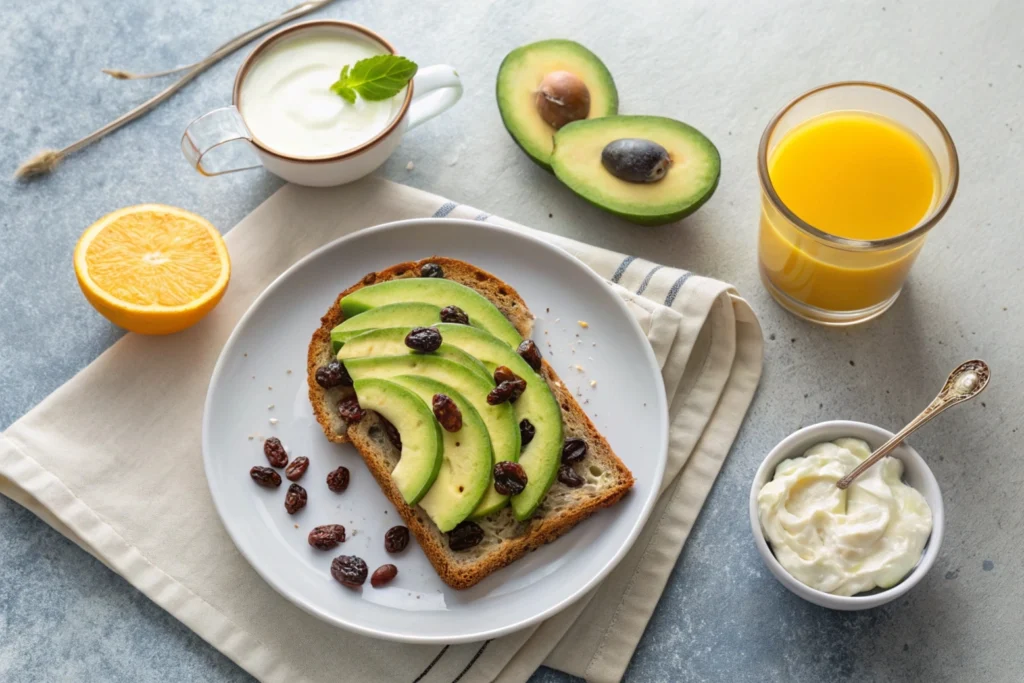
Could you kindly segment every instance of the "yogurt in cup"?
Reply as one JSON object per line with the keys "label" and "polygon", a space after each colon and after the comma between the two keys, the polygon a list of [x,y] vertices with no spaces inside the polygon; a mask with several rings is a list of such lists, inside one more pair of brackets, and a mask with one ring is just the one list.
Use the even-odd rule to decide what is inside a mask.
{"label": "yogurt in cup", "polygon": [[[274,33],[259,44],[243,62],[236,75],[231,105],[210,112],[190,122],[181,140],[182,152],[202,175],[213,176],[261,166],[290,182],[311,186],[333,186],[355,181],[379,167],[398,146],[405,132],[451,108],[462,96],[462,83],[454,68],[444,65],[420,67],[413,81],[401,92],[388,100],[372,102],[359,98],[351,104],[329,90],[343,66],[380,54],[397,54],[393,46],[380,35],[355,23],[332,20],[317,20],[297,24]],[[257,164],[252,164],[252,154],[238,155],[238,145],[255,154]]]}

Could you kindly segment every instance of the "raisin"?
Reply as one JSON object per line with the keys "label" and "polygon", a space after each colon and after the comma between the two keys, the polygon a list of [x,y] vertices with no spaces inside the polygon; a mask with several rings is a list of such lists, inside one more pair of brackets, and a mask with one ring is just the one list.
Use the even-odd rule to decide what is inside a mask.
{"label": "raisin", "polygon": [[584,479],[578,475],[570,465],[564,464],[559,467],[557,478],[559,482],[570,488],[577,488],[581,486],[585,483]]}
{"label": "raisin", "polygon": [[330,389],[340,386],[353,386],[353,381],[347,370],[340,361],[335,360],[325,365],[320,367],[316,370],[315,377],[316,382],[322,387],[326,389]]}
{"label": "raisin", "polygon": [[290,514],[294,514],[306,506],[307,500],[307,493],[304,488],[294,483],[289,486],[285,499],[284,504],[286,511]]}
{"label": "raisin", "polygon": [[439,393],[433,396],[432,403],[433,412],[438,421],[445,430],[449,432],[458,432],[462,427],[462,415],[454,400],[445,394]]}
{"label": "raisin", "polygon": [[334,548],[340,543],[345,541],[346,537],[345,526],[338,524],[329,524],[315,527],[308,535],[308,541],[309,545],[317,549],[326,551]]}
{"label": "raisin", "polygon": [[285,469],[285,476],[291,481],[298,481],[305,473],[309,466],[309,458],[301,456],[292,461]]}
{"label": "raisin", "polygon": [[356,556],[342,556],[335,557],[331,565],[331,574],[337,581],[346,586],[354,588],[358,587],[364,584],[366,580],[368,572],[368,568],[365,562],[360,558]]}
{"label": "raisin", "polygon": [[407,527],[399,525],[390,528],[386,533],[384,542],[385,550],[389,553],[396,553],[400,552],[406,548],[408,544],[410,535]]}
{"label": "raisin", "polygon": [[389,440],[398,450],[402,450],[402,443],[400,434],[396,427],[392,423],[382,416],[378,416],[381,422],[384,430]]}
{"label": "raisin", "polygon": [[518,354],[528,363],[533,370],[540,372],[542,365],[542,357],[539,349],[533,340],[527,339],[520,344],[517,350]]}
{"label": "raisin", "polygon": [[444,278],[444,272],[441,266],[435,263],[426,263],[421,266],[421,272],[420,270],[421,277],[430,278]]}
{"label": "raisin", "polygon": [[326,479],[328,487],[331,491],[338,493],[344,492],[348,487],[350,479],[350,473],[347,467],[341,466],[336,469],[328,473]]}
{"label": "raisin", "polygon": [[440,314],[440,318],[441,322],[468,325],[470,324],[468,316],[465,311],[457,306],[451,305],[441,309]]}
{"label": "raisin", "polygon": [[511,402],[515,402],[527,388],[526,382],[506,366],[497,366],[494,372],[494,377],[495,383],[499,386],[506,383],[512,386],[512,392],[508,399]]}
{"label": "raisin", "polygon": [[382,586],[390,582],[397,576],[398,570],[396,566],[392,564],[385,564],[375,570],[370,580],[372,587],[377,588]]}
{"label": "raisin", "polygon": [[352,396],[339,402],[338,407],[339,416],[348,422],[359,422],[365,415],[365,411],[361,409],[356,396]]}
{"label": "raisin", "polygon": [[284,467],[288,462],[288,455],[280,440],[276,437],[268,437],[264,443],[264,453],[271,466],[279,468]]}
{"label": "raisin", "polygon": [[521,447],[524,447],[532,441],[536,434],[536,429],[529,420],[524,418],[519,425],[521,437]]}
{"label": "raisin", "polygon": [[437,350],[442,342],[442,337],[440,333],[437,329],[429,327],[416,327],[411,330],[405,339],[405,345],[416,351],[428,353]]}
{"label": "raisin", "polygon": [[282,482],[280,475],[275,471],[269,467],[255,466],[250,469],[250,477],[260,486],[268,488],[275,488],[280,486]]}
{"label": "raisin", "polygon": [[500,384],[490,391],[486,398],[488,405],[497,405],[509,401],[510,398],[514,391],[514,387],[509,382],[505,382]]}
{"label": "raisin", "polygon": [[527,482],[527,476],[525,470],[520,464],[509,461],[503,461],[495,464],[493,469],[494,487],[497,492],[502,495],[515,495],[520,493],[525,489]]}
{"label": "raisin", "polygon": [[569,438],[565,440],[562,452],[562,462],[566,464],[571,464],[583,460],[587,453],[588,448],[586,443],[583,439],[577,438]]}
{"label": "raisin", "polygon": [[467,550],[477,545],[483,540],[484,532],[480,526],[471,521],[463,521],[448,533],[450,550],[459,551]]}

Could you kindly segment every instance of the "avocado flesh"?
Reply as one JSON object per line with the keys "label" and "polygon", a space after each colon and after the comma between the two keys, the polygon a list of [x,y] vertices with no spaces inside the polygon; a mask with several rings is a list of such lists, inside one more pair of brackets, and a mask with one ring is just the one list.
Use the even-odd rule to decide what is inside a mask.
{"label": "avocado flesh", "polygon": [[420,302],[403,302],[376,307],[356,316],[347,319],[332,329],[330,335],[332,346],[332,352],[336,353],[347,340],[366,331],[378,328],[428,326],[440,321],[440,307]]}
{"label": "avocado flesh", "polygon": [[461,394],[474,407],[486,426],[492,447],[494,462],[512,460],[520,453],[521,437],[512,405],[506,402],[493,407],[487,403],[486,396],[494,386],[493,382],[485,381],[464,367],[450,360],[427,354],[410,354],[408,355],[371,357],[346,360],[345,367],[353,379],[372,377],[386,379],[402,375],[420,376],[442,382]]}
{"label": "avocado flesh", "polygon": [[416,394],[396,383],[378,379],[361,379],[353,383],[361,407],[376,412],[392,423],[401,436],[402,444],[400,459],[391,476],[403,498],[410,505],[414,505],[421,501],[432,487],[440,472],[443,454],[442,430],[428,405]]}
{"label": "avocado flesh", "polygon": [[471,325],[484,329],[514,348],[523,340],[515,327],[491,302],[473,289],[450,280],[435,278],[407,278],[392,280],[361,288],[343,298],[340,303],[345,318],[353,317],[380,306],[402,302],[419,302],[444,307],[451,305],[458,306],[469,316]]}
{"label": "avocado flesh", "polygon": [[542,41],[522,46],[509,53],[499,67],[496,90],[498,105],[504,125],[515,141],[532,160],[547,170],[551,171],[552,137],[557,131],[539,116],[536,106],[536,93],[542,80],[551,72],[566,71],[579,77],[588,88],[590,96],[589,119],[615,115],[618,107],[617,90],[609,70],[594,53],[574,41],[555,39]]}
{"label": "avocado flesh", "polygon": [[[349,339],[337,354],[337,358],[343,362],[353,358],[381,356],[392,356],[404,354],[420,353],[405,345],[405,338],[413,329],[409,327],[394,327],[367,331]],[[455,362],[465,367],[485,381],[491,381],[492,373],[475,357],[454,346],[443,343],[432,354]]]}
{"label": "avocado flesh", "polygon": [[422,401],[430,403],[435,394],[444,393],[453,400],[461,412],[463,421],[461,429],[456,432],[447,432],[438,425],[443,443],[443,466],[429,490],[419,501],[419,505],[430,517],[442,532],[447,532],[468,518],[490,486],[493,456],[487,429],[473,405],[455,389],[444,383],[421,376],[400,375],[392,378],[393,382],[417,394]]}
{"label": "avocado flesh", "polygon": [[[720,173],[720,159],[718,151],[708,138],[691,126],[675,120],[657,116],[614,116],[600,119],[579,121],[564,126],[555,136],[551,163],[556,176],[573,191],[596,206],[633,222],[648,225],[658,225],[681,219],[693,212],[709,199],[717,186]],[[602,166],[601,153],[610,142],[625,138],[641,138],[658,143],[668,151],[673,164],[661,180],[649,183],[632,183],[615,177]]]}
{"label": "avocado flesh", "polygon": [[[483,331],[464,326],[443,323],[436,326],[447,344],[458,347],[479,359],[491,370],[498,365],[505,365],[527,382],[527,389],[513,405],[517,424],[527,418],[537,431],[533,439],[523,448],[518,460],[527,474],[527,485],[523,492],[511,498],[514,516],[521,522],[530,518],[554,482],[560,465],[563,442],[563,427],[561,410],[547,382],[526,363],[519,354],[497,339]],[[497,495],[491,486],[484,503],[493,491]],[[490,514],[474,512],[474,517]]]}

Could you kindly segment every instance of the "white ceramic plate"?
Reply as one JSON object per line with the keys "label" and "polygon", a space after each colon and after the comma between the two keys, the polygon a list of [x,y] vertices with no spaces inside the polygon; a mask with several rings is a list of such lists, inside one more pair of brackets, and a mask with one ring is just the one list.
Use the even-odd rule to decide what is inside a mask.
{"label": "white ceramic plate", "polygon": [[[650,346],[626,307],[601,278],[563,250],[521,233],[477,222],[444,219],[403,221],[367,229],[323,247],[297,263],[267,288],[237,325],[213,372],[204,412],[203,451],[205,468],[214,503],[234,543],[257,571],[277,591],[303,609],[331,623],[374,637],[417,643],[460,643],[496,637],[541,621],[574,602],[612,570],[633,543],[654,504],[665,466],[668,428],[667,409],[661,375]],[[637,479],[634,489],[618,504],[593,516],[559,539],[494,573],[470,590],[451,590],[439,579],[415,541],[401,555],[388,555],[383,548],[384,532],[402,520],[366,470],[353,446],[328,443],[314,418],[307,397],[305,362],[309,338],[337,294],[371,271],[436,254],[462,259],[497,275],[517,289],[537,317],[534,338],[598,427]],[[312,462],[301,483],[309,493],[308,507],[291,517],[282,505],[288,481],[272,491],[255,486],[247,472],[254,465],[266,465],[260,437],[280,437],[292,457],[306,455]],[[361,556],[372,570],[389,562],[399,567],[397,580],[380,589],[349,590],[330,577],[330,561],[339,554]],[[306,542],[311,528],[328,523],[344,524],[349,539],[333,552],[314,551]],[[344,494],[328,490],[324,476],[341,464],[351,469],[351,485]]]}

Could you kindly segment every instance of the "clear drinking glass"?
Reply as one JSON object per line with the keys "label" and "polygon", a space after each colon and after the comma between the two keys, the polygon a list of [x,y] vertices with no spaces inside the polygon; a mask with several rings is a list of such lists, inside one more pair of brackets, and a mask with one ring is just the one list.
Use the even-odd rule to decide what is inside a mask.
{"label": "clear drinking glass", "polygon": [[[766,288],[784,308],[812,322],[838,326],[860,323],[880,315],[894,303],[929,230],[944,216],[955,194],[959,175],[957,152],[949,133],[936,115],[918,100],[892,87],[868,82],[841,82],[818,87],[795,99],[772,118],[761,139],[758,152],[758,171],[763,192],[758,248],[760,273]],[[889,238],[871,241],[836,237],[802,220],[782,202],[770,179],[768,161],[778,143],[794,128],[814,117],[833,112],[853,112],[873,114],[892,120],[917,136],[936,159],[938,189],[929,212],[909,231]]]}

